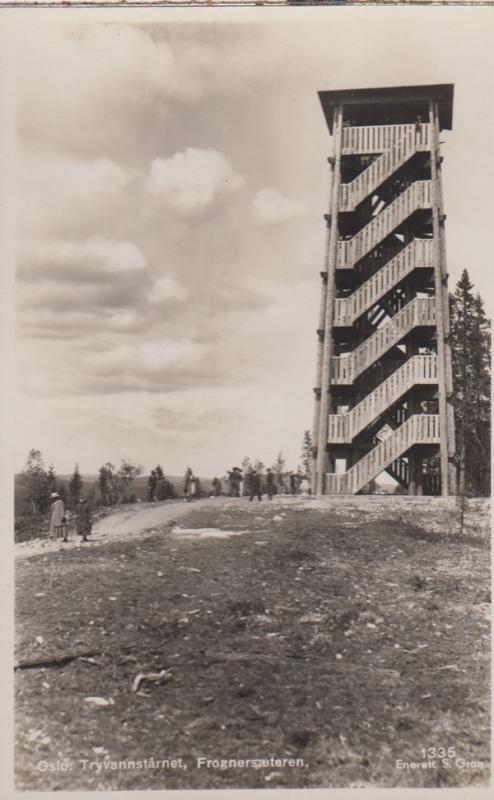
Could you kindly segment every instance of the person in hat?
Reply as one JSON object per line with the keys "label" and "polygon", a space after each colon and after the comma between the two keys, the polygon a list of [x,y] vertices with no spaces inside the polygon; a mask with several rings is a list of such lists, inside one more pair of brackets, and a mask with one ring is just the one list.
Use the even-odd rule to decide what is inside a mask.
{"label": "person in hat", "polygon": [[76,528],[77,532],[82,538],[82,542],[88,542],[88,536],[91,532],[92,527],[91,518],[91,514],[89,506],[85,498],[81,497],[78,503],[76,515]]}
{"label": "person in hat", "polygon": [[268,498],[271,502],[273,496],[276,492],[275,476],[271,468],[268,467],[266,477],[266,486],[267,490]]}
{"label": "person in hat", "polygon": [[65,512],[64,504],[57,492],[53,492],[50,496],[51,504],[51,511],[49,535],[51,539],[57,539],[62,538],[62,542],[68,542]]}
{"label": "person in hat", "polygon": [[250,473],[250,494],[249,499],[251,502],[256,495],[261,502],[261,481],[260,474],[254,468]]}
{"label": "person in hat", "polygon": [[289,472],[289,477],[290,491],[291,495],[295,495],[297,493],[298,487],[298,478],[296,474],[292,471]]}
{"label": "person in hat", "polygon": [[197,492],[197,480],[193,472],[189,466],[187,469],[184,489],[185,497],[187,502],[192,502]]}

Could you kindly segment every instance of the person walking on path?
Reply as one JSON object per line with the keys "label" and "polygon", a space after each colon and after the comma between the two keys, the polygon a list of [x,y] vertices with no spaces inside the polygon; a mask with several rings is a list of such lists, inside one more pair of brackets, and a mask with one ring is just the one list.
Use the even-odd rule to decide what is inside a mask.
{"label": "person walking on path", "polygon": [[261,502],[261,481],[260,476],[257,470],[253,469],[250,474],[250,495],[249,499],[251,502],[256,495]]}
{"label": "person walking on path", "polygon": [[88,536],[91,532],[92,525],[91,522],[91,514],[89,506],[85,498],[81,498],[79,501],[76,514],[76,529],[78,534],[82,536],[82,542],[88,542]]}
{"label": "person walking on path", "polygon": [[57,492],[52,492],[49,499],[52,501],[50,522],[49,537],[57,540],[61,537],[63,542],[68,542],[65,512],[64,504]]}
{"label": "person walking on path", "polygon": [[271,468],[267,468],[266,483],[268,498],[271,502],[273,496],[276,492],[275,476]]}

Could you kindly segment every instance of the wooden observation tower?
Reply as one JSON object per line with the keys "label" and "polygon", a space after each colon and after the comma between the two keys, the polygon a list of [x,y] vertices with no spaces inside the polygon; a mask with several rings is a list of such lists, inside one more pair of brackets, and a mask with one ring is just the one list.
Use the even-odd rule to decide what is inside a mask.
{"label": "wooden observation tower", "polygon": [[[328,159],[332,176],[329,212],[326,216],[328,235],[325,267],[323,272],[313,430],[313,491],[318,494],[357,494],[384,470],[412,494],[455,494],[455,447],[445,239],[441,179],[440,130],[452,128],[453,84],[319,92],[320,100],[333,142],[333,155]],[[440,469],[434,473],[425,469],[424,460],[439,455]]]}

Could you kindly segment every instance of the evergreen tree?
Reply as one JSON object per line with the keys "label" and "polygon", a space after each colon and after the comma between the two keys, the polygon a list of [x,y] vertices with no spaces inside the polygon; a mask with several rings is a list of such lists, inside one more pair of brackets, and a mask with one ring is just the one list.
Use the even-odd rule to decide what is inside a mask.
{"label": "evergreen tree", "polygon": [[53,463],[50,463],[49,468],[47,474],[47,483],[48,493],[50,494],[56,491],[57,479]]}
{"label": "evergreen tree", "polygon": [[64,506],[67,500],[67,492],[65,484],[61,480],[56,489],[60,497],[64,504]]}
{"label": "evergreen tree", "polygon": [[174,487],[166,477],[160,465],[158,465],[154,470],[156,477],[156,487],[155,496],[157,500],[162,501],[176,497]]}
{"label": "evergreen tree", "polygon": [[177,497],[176,492],[174,484],[169,480],[165,477],[164,483],[165,499],[172,499]]}
{"label": "evergreen tree", "polygon": [[214,495],[215,496],[220,496],[222,493],[222,485],[220,480],[216,477],[215,476],[212,482],[212,487]]}
{"label": "evergreen tree", "polygon": [[473,285],[466,270],[464,270],[453,295],[450,295],[451,341],[452,357],[458,484],[459,494],[489,494],[490,480],[490,322],[486,317],[482,299],[473,293]]}
{"label": "evergreen tree", "polygon": [[83,481],[80,474],[78,465],[76,462],[74,470],[69,483],[69,493],[71,500],[74,505],[77,504],[80,498],[83,485]]}
{"label": "evergreen tree", "polygon": [[311,472],[312,456],[312,436],[310,430],[305,430],[303,437],[301,460],[303,468],[305,478],[310,479]]}
{"label": "evergreen tree", "polygon": [[46,511],[49,505],[49,495],[50,495],[48,474],[46,473],[41,452],[35,449],[31,449],[28,455],[25,466],[21,474],[21,482],[25,485],[30,506],[33,513],[38,513]]}
{"label": "evergreen tree", "polygon": [[98,482],[100,494],[103,505],[109,505],[113,504],[114,494],[114,474],[115,468],[113,464],[108,462],[100,468]]}

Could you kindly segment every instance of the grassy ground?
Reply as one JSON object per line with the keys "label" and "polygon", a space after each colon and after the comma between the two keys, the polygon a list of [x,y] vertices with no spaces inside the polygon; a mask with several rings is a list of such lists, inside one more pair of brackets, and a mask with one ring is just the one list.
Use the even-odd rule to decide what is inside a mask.
{"label": "grassy ground", "polygon": [[[34,790],[389,786],[430,787],[486,785],[489,773],[489,552],[484,536],[452,537],[383,514],[369,523],[362,512],[352,518],[329,510],[212,501],[214,506],[187,517],[187,527],[250,531],[227,539],[196,539],[171,535],[169,526],[148,537],[22,559],[17,568],[17,654],[18,660],[93,650],[96,654],[61,666],[17,670],[17,788]],[[270,765],[258,768],[197,768],[198,759],[303,759],[304,767]],[[181,768],[111,769],[114,760],[182,759]],[[456,748],[447,765],[433,756],[426,768],[399,769],[396,760],[423,762],[422,748]],[[170,669],[171,681],[143,683],[138,693],[131,688],[137,673]],[[84,699],[96,696],[113,702],[97,707]]]}

